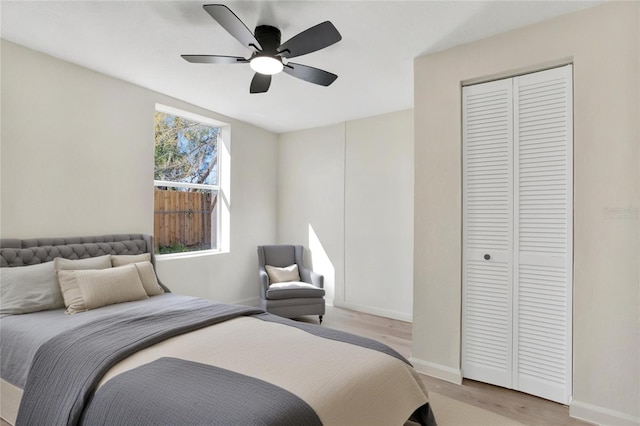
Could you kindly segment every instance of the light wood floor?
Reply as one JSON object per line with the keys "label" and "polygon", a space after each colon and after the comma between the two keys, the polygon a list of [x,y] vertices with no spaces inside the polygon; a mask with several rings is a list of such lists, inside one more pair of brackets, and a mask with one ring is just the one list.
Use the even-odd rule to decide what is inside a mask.
{"label": "light wood floor", "polygon": [[[488,410],[527,425],[588,425],[590,424],[569,417],[569,409],[565,406],[526,394],[474,381],[464,380],[461,386],[437,379],[422,375],[423,380],[427,389],[447,397]],[[410,358],[412,342],[412,328],[410,323],[375,316],[328,306],[323,322],[324,326],[375,339],[389,345],[405,357]],[[317,317],[306,317],[300,320],[307,322],[317,323]],[[5,422],[0,420],[0,426],[10,426]]]}
{"label": "light wood floor", "polygon": [[[569,417],[569,408],[560,404],[519,392],[465,379],[461,386],[427,376],[421,375],[427,389],[442,395],[468,404],[473,405],[528,425],[590,425],[588,423]],[[328,306],[321,325],[371,338],[382,342],[393,348],[405,357],[410,358],[412,343],[412,327],[409,323]],[[317,323],[317,317],[306,317],[300,320]]]}

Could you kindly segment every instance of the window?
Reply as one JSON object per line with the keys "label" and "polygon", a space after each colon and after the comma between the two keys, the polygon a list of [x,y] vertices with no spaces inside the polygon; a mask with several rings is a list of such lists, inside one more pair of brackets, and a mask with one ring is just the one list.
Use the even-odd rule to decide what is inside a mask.
{"label": "window", "polygon": [[222,220],[228,210],[222,206],[228,204],[228,197],[221,181],[224,175],[219,172],[226,162],[225,133],[228,133],[228,125],[203,117],[156,104],[155,119],[155,129],[154,212],[154,236],[156,253],[163,254],[219,250],[225,247],[225,234],[222,224],[226,222]]}

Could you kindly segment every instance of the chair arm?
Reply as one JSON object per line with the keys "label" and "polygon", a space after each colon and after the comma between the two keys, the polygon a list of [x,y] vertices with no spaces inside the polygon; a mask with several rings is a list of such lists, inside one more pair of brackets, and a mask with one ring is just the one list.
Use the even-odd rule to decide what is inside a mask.
{"label": "chair arm", "polygon": [[260,292],[260,298],[264,300],[266,300],[266,293],[269,286],[269,280],[268,275],[265,269],[263,268],[259,268],[258,271],[259,284]]}
{"label": "chair arm", "polygon": [[319,288],[323,288],[324,282],[324,277],[320,274],[313,271],[303,266],[298,265],[299,269],[299,273],[302,281],[309,283]]}
{"label": "chair arm", "polygon": [[313,271],[310,271],[311,284],[319,288],[323,288],[324,286],[324,276],[320,274]]}

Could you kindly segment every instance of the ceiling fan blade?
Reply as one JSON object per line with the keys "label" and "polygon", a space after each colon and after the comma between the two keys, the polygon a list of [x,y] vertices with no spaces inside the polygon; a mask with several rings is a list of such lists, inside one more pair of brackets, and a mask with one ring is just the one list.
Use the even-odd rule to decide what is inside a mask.
{"label": "ceiling fan blade", "polygon": [[213,55],[181,55],[182,58],[189,62],[194,63],[200,63],[223,64],[246,63],[249,61],[242,57],[231,56]]}
{"label": "ceiling fan blade", "polygon": [[228,32],[242,44],[246,47],[251,47],[258,50],[262,50],[262,47],[253,34],[246,26],[229,8],[224,5],[218,4],[212,4],[210,5],[204,5],[203,8]]}
{"label": "ceiling fan blade", "polygon": [[338,76],[332,73],[312,67],[290,62],[286,65],[284,67],[283,71],[288,74],[303,80],[316,84],[324,86],[329,86],[336,80]]}
{"label": "ceiling fan blade", "polygon": [[267,92],[271,84],[272,76],[258,73],[255,74],[251,82],[250,89],[250,93],[254,94],[255,93],[262,93]]}
{"label": "ceiling fan blade", "polygon": [[342,38],[340,34],[333,24],[329,21],[325,21],[298,34],[281,45],[278,49],[282,57],[291,58],[303,55],[322,49],[340,41]]}

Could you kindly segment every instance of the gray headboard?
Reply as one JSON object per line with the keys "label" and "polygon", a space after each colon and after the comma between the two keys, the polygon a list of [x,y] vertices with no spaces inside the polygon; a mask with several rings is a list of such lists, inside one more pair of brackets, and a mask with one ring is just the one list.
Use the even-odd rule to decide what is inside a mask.
{"label": "gray headboard", "polygon": [[[113,234],[111,235],[76,237],[54,238],[18,239],[0,239],[0,267],[14,267],[25,266],[48,262],[57,257],[61,257],[69,259],[80,259],[100,256],[108,254],[117,255],[133,255],[145,253],[151,253],[151,263],[155,266],[153,236],[142,234]],[[159,281],[161,286],[167,291],[168,289]]]}

